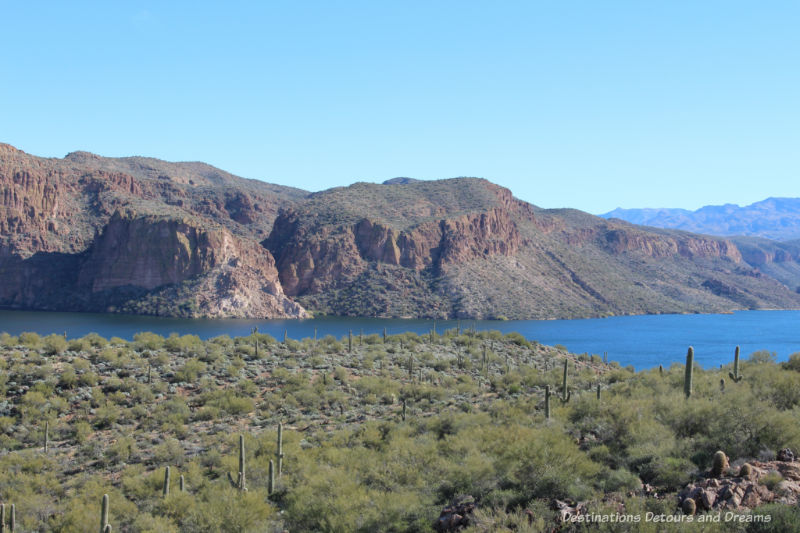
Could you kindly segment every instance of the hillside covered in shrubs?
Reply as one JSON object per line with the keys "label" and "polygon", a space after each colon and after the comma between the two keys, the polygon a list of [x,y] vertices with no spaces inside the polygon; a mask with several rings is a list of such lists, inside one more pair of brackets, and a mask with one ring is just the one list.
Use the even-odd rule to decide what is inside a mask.
{"label": "hillside covered in shrubs", "polygon": [[[800,353],[779,365],[769,352],[755,352],[735,368],[693,369],[691,397],[685,394],[686,369],[680,364],[636,372],[590,354],[577,355],[529,341],[518,334],[448,330],[421,336],[415,334],[276,339],[256,332],[241,338],[139,334],[131,341],[90,335],[75,339],[30,333],[0,336],[0,500],[6,505],[6,524],[13,503],[16,531],[86,532],[100,530],[104,495],[108,495],[107,522],[115,532],[424,531],[790,531],[800,517],[796,503],[800,465],[777,455],[800,448]],[[602,516],[641,516],[641,522],[590,520]],[[723,507],[733,518],[705,524],[701,516],[719,516]],[[644,519],[664,515],[665,523]]]}

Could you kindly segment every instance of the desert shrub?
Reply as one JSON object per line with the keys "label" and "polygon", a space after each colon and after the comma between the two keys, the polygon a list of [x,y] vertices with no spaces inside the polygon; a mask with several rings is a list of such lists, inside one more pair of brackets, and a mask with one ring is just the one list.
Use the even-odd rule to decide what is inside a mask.
{"label": "desert shrub", "polygon": [[774,352],[770,352],[767,350],[759,350],[752,353],[747,360],[748,363],[755,364],[774,363],[776,359],[777,354]]}
{"label": "desert shrub", "polygon": [[93,332],[88,334],[83,337],[83,341],[87,342],[91,346],[95,348],[101,348],[105,347],[109,342],[98,334]]}
{"label": "desert shrub", "polygon": [[175,373],[175,377],[176,381],[181,382],[194,383],[198,377],[205,369],[206,365],[198,359],[193,358],[186,361],[182,367]]}
{"label": "desert shrub", "polygon": [[2,332],[0,335],[0,346],[6,348],[10,348],[19,344],[19,338],[11,335],[6,332]]}
{"label": "desert shrub", "polygon": [[167,438],[165,441],[157,445],[153,449],[153,461],[158,465],[173,465],[180,466],[184,464],[185,460],[185,453],[179,441],[173,438]]}
{"label": "desert shrub", "polygon": [[770,518],[769,522],[753,522],[746,525],[746,533],[782,533],[796,530],[799,522],[800,524],[800,507],[776,503],[764,505],[753,510],[752,515],[768,516]]}
{"label": "desert shrub", "polygon": [[113,463],[128,462],[137,451],[136,440],[129,436],[125,436],[119,438],[106,449],[106,457],[109,462]]}
{"label": "desert shrub", "polygon": [[47,336],[43,340],[44,350],[46,354],[53,355],[57,355],[62,353],[68,348],[68,344],[65,338],[60,335],[52,334]]}
{"label": "desert shrub", "polygon": [[783,363],[783,368],[794,371],[800,372],[800,352],[796,352],[789,355],[787,362]]}
{"label": "desert shrub", "polygon": [[133,338],[135,348],[139,350],[157,350],[164,347],[165,338],[160,335],[149,332],[141,332],[135,334]]}
{"label": "desert shrub", "polygon": [[27,347],[32,348],[36,348],[40,346],[42,342],[41,337],[37,333],[33,332],[21,332],[18,338],[20,344]]}
{"label": "desert shrub", "polygon": [[204,397],[205,406],[233,416],[246,414],[254,411],[255,407],[253,400],[248,397],[239,395],[233,390],[229,389],[213,391]]}

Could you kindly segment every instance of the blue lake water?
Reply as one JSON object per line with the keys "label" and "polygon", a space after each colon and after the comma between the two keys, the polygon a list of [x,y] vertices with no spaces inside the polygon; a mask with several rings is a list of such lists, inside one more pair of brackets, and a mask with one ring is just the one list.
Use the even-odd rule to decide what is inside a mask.
{"label": "blue lake water", "polygon": [[[597,319],[505,321],[461,321],[462,328],[474,327],[479,330],[498,330],[504,333],[517,331],[528,339],[551,345],[561,344],[574,353],[608,354],[609,359],[641,369],[684,362],[687,346],[694,346],[696,362],[705,368],[731,362],[736,344],[740,345],[744,357],[757,350],[775,351],[778,360],[786,360],[791,353],[800,352],[800,311],[742,311],[731,314],[626,316]],[[195,334],[205,339],[220,335],[241,336],[249,334],[254,327],[281,340],[286,330],[290,338],[300,339],[313,336],[316,327],[318,336],[332,335],[342,337],[352,330],[354,334],[382,333],[384,328],[391,334],[409,331],[426,334],[433,326],[433,320],[413,320],[329,317],[306,320],[264,320],[232,319],[218,320],[165,318],[117,315],[13,311],[0,311],[0,330],[16,335],[24,331],[33,331],[43,335],[67,332],[68,338],[79,337],[94,331],[107,339],[113,336],[129,339],[137,332],[150,331],[166,336],[173,332],[181,334]],[[436,321],[437,332],[456,327],[456,321]]]}

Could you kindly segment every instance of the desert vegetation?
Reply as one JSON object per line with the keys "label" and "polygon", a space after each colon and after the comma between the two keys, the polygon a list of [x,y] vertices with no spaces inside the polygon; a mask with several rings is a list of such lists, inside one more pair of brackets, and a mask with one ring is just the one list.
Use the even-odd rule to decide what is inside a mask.
{"label": "desert vegetation", "polygon": [[[521,335],[455,329],[424,334],[364,335],[279,340],[257,332],[240,338],[138,334],[131,340],[90,335],[69,340],[60,335],[0,334],[0,495],[8,528],[12,504],[16,531],[101,532],[107,523],[114,532],[415,531],[560,531],[782,531],[799,519],[793,467],[771,469],[779,453],[800,448],[800,353],[780,365],[768,351],[748,355],[718,370],[675,364],[638,372],[592,354],[575,354],[524,339]],[[571,523],[568,517],[607,513],[693,517],[696,523]],[[745,478],[759,498],[727,497],[717,488],[718,501],[705,508],[699,483],[727,484],[733,494]],[[698,517],[715,513],[722,501],[734,516],[770,515],[769,523],[734,520],[701,524]],[[469,504],[469,514],[458,524],[443,508]]]}

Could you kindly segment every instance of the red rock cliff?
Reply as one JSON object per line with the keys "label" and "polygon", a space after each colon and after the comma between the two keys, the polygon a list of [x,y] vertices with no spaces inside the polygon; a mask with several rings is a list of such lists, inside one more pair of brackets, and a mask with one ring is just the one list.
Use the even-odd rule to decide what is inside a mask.
{"label": "red rock cliff", "polygon": [[271,253],[256,243],[239,238],[222,228],[208,229],[189,219],[181,220],[148,216],[122,215],[116,213],[91,248],[89,255],[78,276],[78,285],[96,293],[122,287],[135,287],[149,290],[194,278],[200,280],[195,296],[200,316],[254,317],[267,318],[282,317],[301,318],[308,315],[302,307],[286,298],[278,280],[278,275]]}
{"label": "red rock cliff", "polygon": [[505,208],[497,207],[486,212],[463,215],[458,217],[427,222],[405,231],[399,231],[375,221],[364,219],[355,224],[346,226],[302,225],[299,214],[291,210],[283,211],[276,220],[272,235],[265,243],[276,256],[281,281],[287,294],[294,295],[315,292],[343,278],[355,276],[364,270],[370,261],[420,270],[431,267],[438,273],[445,272],[450,265],[481,257],[500,255],[514,255],[521,243],[519,231]]}

